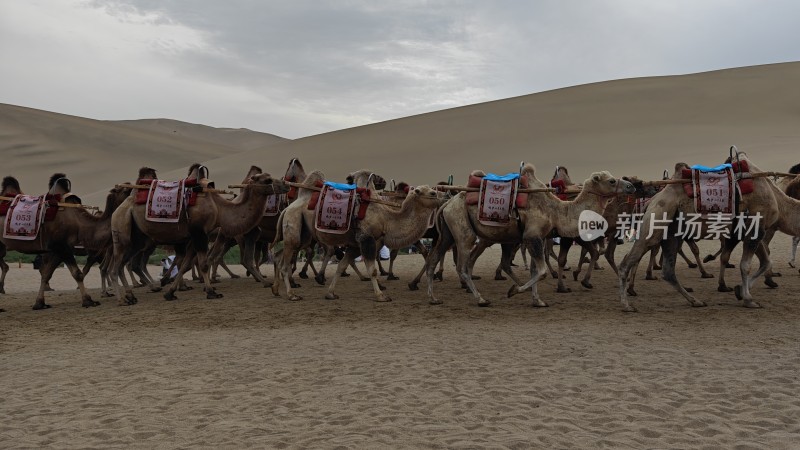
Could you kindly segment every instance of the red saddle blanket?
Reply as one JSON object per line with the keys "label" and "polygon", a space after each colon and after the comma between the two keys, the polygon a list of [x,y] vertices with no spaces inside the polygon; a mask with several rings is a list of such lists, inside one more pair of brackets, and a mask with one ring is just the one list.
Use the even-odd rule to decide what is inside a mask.
{"label": "red saddle blanket", "polygon": [[147,198],[145,219],[152,222],[178,223],[184,200],[184,181],[167,181],[159,180],[151,183]]}
{"label": "red saddle blanket", "polygon": [[712,214],[716,213],[733,214],[735,207],[735,196],[734,173],[732,169],[727,168],[720,170],[682,169],[682,178],[692,180],[690,184],[685,182],[682,186],[688,197],[694,199],[695,212],[702,214]]}

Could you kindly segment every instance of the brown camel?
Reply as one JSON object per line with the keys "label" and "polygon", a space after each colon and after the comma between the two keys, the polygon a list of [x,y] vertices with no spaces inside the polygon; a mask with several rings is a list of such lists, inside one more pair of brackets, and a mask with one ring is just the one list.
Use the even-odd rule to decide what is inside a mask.
{"label": "brown camel", "polygon": [[[779,230],[793,235],[800,234],[800,202],[789,197],[767,178],[752,178],[752,192],[742,194],[739,206],[739,211],[747,211],[749,217],[741,223],[734,219],[734,227],[758,226],[756,233],[746,232],[742,235],[743,248],[740,266],[742,285],[736,287],[737,298],[744,301],[744,306],[754,308],[761,306],[753,300],[750,290],[753,281],[766,272],[771,265],[767,249],[761,242]],[[680,283],[675,274],[675,265],[677,250],[682,242],[682,237],[676,235],[677,217],[681,214],[694,214],[693,202],[686,194],[681,184],[673,184],[667,186],[653,198],[645,212],[641,228],[643,238],[638,239],[620,265],[619,276],[620,283],[619,288],[620,298],[624,311],[637,311],[628,301],[625,289],[629,274],[649,247],[660,243],[664,255],[663,278],[675,288],[693,307],[707,306],[689,294]],[[720,289],[725,288],[724,270],[732,249],[738,244],[738,239],[726,239],[725,250],[722,254],[720,269]],[[742,153],[737,153],[736,162],[748,164],[750,173],[762,172]],[[666,235],[662,224],[654,226],[652,218],[671,217]],[[749,273],[752,255],[758,256],[761,265],[753,274]],[[674,178],[681,177],[677,170]],[[758,222],[753,218],[760,215]]]}
{"label": "brown camel", "polygon": [[[226,235],[235,235],[245,233],[257,225],[262,216],[268,195],[273,193],[275,181],[269,174],[261,174],[254,177],[251,184],[247,185],[240,196],[234,201],[230,201],[213,192],[199,193],[194,206],[185,206],[177,223],[153,222],[145,220],[146,205],[134,204],[132,195],[127,201],[127,208],[119,208],[111,225],[114,232],[114,259],[110,269],[111,279],[120,305],[134,304],[137,300],[123,277],[125,293],[124,297],[117,280],[123,264],[132,254],[131,249],[135,251],[142,247],[143,237],[148,237],[158,244],[175,245],[177,260],[182,260],[178,275],[163,297],[168,300],[176,300],[175,292],[179,287],[183,274],[190,269],[195,255],[205,284],[207,298],[219,298],[223,296],[215,292],[210,282],[207,254],[208,248],[208,234],[219,227]],[[190,169],[189,179],[200,181],[206,177],[207,169],[196,163]]]}
{"label": "brown camel", "polygon": [[[53,177],[52,187],[48,194],[52,196],[48,208],[58,208],[57,212],[52,219],[43,221],[36,240],[26,241],[1,237],[5,226],[5,220],[0,225],[0,241],[5,249],[12,250],[28,254],[46,254],[50,257],[44,259],[40,287],[33,309],[37,310],[49,308],[44,299],[45,287],[53,272],[62,262],[66,264],[79,287],[82,300],[82,306],[87,307],[98,306],[99,302],[93,301],[87,291],[83,282],[83,274],[75,261],[74,248],[80,244],[89,249],[99,249],[104,247],[110,239],[110,220],[119,200],[116,190],[112,190],[107,197],[105,208],[102,215],[94,215],[79,207],[58,207],[56,201],[69,194],[71,182],[62,174]],[[15,184],[19,193],[18,183]]]}
{"label": "brown camel", "polygon": [[[476,209],[468,207],[463,193],[453,197],[442,209],[436,225],[440,233],[440,242],[430,254],[428,264],[428,293],[431,304],[441,304],[433,292],[433,268],[443,256],[446,249],[455,244],[457,251],[457,271],[481,306],[487,306],[491,303],[482,297],[474,285],[471,275],[475,252],[473,248],[477,236],[481,241],[503,243],[502,263],[507,273],[511,273],[510,262],[514,247],[520,242],[525,242],[525,249],[531,251],[531,280],[522,287],[515,283],[509,292],[509,296],[532,287],[534,306],[547,306],[538,297],[536,283],[545,272],[543,240],[555,229],[562,236],[578,236],[579,216],[582,211],[589,210],[602,213],[608,200],[614,195],[634,193],[633,186],[629,183],[615,178],[607,172],[596,172],[586,182],[582,191],[574,201],[563,201],[551,193],[528,193],[525,207],[517,208],[518,218],[514,227],[484,227],[475,219]],[[535,177],[535,167],[531,164],[525,164],[519,173],[531,188],[544,188],[544,184]]]}

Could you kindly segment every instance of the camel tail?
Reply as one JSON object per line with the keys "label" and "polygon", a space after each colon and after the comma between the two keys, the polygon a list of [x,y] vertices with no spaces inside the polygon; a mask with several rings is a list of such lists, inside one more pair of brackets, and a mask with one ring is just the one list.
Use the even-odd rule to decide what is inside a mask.
{"label": "camel tail", "polygon": [[272,244],[274,246],[278,244],[279,242],[283,241],[283,232],[282,225],[284,217],[285,209],[280,213],[278,221],[276,225],[276,234]]}

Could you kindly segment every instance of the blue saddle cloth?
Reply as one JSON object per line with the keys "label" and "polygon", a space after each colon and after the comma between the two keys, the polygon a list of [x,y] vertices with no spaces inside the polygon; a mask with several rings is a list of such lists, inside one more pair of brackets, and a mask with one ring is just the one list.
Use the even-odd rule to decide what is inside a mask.
{"label": "blue saddle cloth", "polygon": [[489,173],[483,178],[490,181],[501,182],[505,182],[514,180],[519,178],[519,173],[510,173],[502,176],[491,173]]}
{"label": "blue saddle cloth", "polygon": [[691,166],[691,169],[695,169],[705,171],[707,172],[716,171],[718,172],[727,169],[732,168],[732,164],[727,163],[714,167],[708,167],[701,165],[695,165]]}
{"label": "blue saddle cloth", "polygon": [[351,185],[352,184],[338,183],[326,181],[325,180],[324,185],[325,185],[335,189],[347,191],[351,190],[355,190],[357,187],[355,184]]}

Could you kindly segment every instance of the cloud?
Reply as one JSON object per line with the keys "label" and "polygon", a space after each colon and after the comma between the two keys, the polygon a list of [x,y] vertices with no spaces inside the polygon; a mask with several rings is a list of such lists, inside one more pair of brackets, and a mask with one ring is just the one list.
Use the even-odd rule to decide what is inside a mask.
{"label": "cloud", "polygon": [[578,84],[627,77],[683,73],[800,59],[794,44],[800,36],[793,21],[800,12],[800,4],[790,1],[707,1],[644,2],[631,0],[599,0],[590,2],[442,1],[314,1],[270,2],[187,0],[23,2],[0,0],[0,53],[5,61],[15,61],[0,73],[0,82],[16,88],[4,94],[0,101],[102,119],[165,117],[217,126],[244,127],[292,137],[307,135],[425,112]]}

